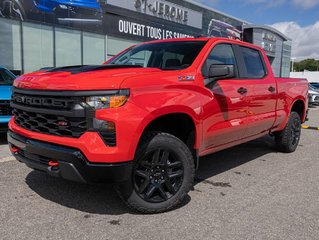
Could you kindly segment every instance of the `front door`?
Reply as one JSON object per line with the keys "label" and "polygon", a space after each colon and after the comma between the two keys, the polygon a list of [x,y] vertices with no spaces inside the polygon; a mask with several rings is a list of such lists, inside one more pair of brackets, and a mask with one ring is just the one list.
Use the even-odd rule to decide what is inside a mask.
{"label": "front door", "polygon": [[225,79],[216,81],[205,87],[209,88],[211,94],[211,101],[207,104],[203,106],[204,117],[203,126],[204,145],[206,150],[227,144],[239,140],[243,137],[245,130],[245,120],[247,116],[248,108],[248,103],[246,98],[247,94],[247,81],[236,78],[238,74],[237,68],[237,64],[234,53],[232,44],[218,44],[213,48],[204,65],[202,71],[204,78],[207,78],[209,69],[212,64],[221,64],[234,65],[236,74],[235,79]]}

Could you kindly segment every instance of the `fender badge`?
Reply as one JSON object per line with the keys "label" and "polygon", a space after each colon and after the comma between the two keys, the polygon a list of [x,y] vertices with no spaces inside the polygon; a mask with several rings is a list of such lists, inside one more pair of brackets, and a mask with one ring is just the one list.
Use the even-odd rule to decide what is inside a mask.
{"label": "fender badge", "polygon": [[178,76],[178,80],[181,81],[194,81],[195,80],[195,76]]}
{"label": "fender badge", "polygon": [[68,122],[64,121],[58,121],[57,124],[59,126],[68,126],[69,125]]}

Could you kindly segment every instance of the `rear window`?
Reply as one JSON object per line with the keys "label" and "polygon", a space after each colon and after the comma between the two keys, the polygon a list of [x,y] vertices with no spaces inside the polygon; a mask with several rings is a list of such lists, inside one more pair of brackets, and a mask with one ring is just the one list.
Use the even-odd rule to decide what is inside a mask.
{"label": "rear window", "polygon": [[1,68],[0,69],[0,85],[12,85],[15,78],[16,78],[12,73],[5,69]]}
{"label": "rear window", "polygon": [[254,79],[259,78],[263,78],[266,74],[266,73],[262,59],[259,51],[257,50],[245,47],[241,47],[242,54],[244,62],[245,67],[244,76],[240,77],[246,78],[250,78]]}

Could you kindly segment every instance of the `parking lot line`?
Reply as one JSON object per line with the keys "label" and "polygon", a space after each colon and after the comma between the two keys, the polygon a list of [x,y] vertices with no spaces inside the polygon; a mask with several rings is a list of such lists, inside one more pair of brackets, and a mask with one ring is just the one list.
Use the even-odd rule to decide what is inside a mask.
{"label": "parking lot line", "polygon": [[301,127],[304,129],[315,130],[319,130],[319,127],[315,127],[304,125]]}
{"label": "parking lot line", "polygon": [[9,161],[13,161],[16,159],[12,156],[8,156],[10,157],[7,157],[0,159],[0,163],[9,162]]}

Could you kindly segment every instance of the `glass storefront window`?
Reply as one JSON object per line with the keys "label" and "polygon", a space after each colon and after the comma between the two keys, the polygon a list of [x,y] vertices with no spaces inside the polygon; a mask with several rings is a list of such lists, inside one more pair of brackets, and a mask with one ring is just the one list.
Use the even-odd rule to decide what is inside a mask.
{"label": "glass storefront window", "polygon": [[54,67],[54,53],[53,46],[54,48],[53,35],[53,27],[23,22],[23,51],[24,71],[25,73],[34,71],[44,67]]}
{"label": "glass storefront window", "polygon": [[96,34],[88,33],[84,32],[83,35],[83,63],[84,65],[97,64],[101,64],[106,61],[105,37],[106,36]]}
{"label": "glass storefront window", "polygon": [[113,56],[124,50],[133,45],[137,44],[139,42],[134,41],[121,39],[112,37],[108,37],[107,40],[107,52],[109,57],[112,56]]}
{"label": "glass storefront window", "polygon": [[282,60],[281,65],[281,77],[289,77],[290,75],[290,69],[291,51],[291,45],[292,45],[291,41],[285,41],[287,42],[283,42]]}
{"label": "glass storefront window", "polygon": [[[27,22],[21,22],[0,17],[0,65],[12,70],[17,70],[26,73],[49,67],[55,67],[87,64],[85,65],[96,64],[101,64],[107,60],[106,36],[102,35],[63,28],[56,28],[52,26]],[[119,44],[113,45],[116,49],[123,46],[120,41]],[[124,46],[134,44],[131,41]]]}
{"label": "glass storefront window", "polygon": [[58,28],[56,28],[55,35],[55,49],[56,65],[57,67],[64,66],[77,65],[81,65],[82,63],[82,58],[81,37],[81,33],[80,31]]}
{"label": "glass storefront window", "polygon": [[6,19],[0,19],[0,65],[5,67],[11,70],[22,70],[21,53],[21,34],[20,23],[17,21],[10,20]]}

